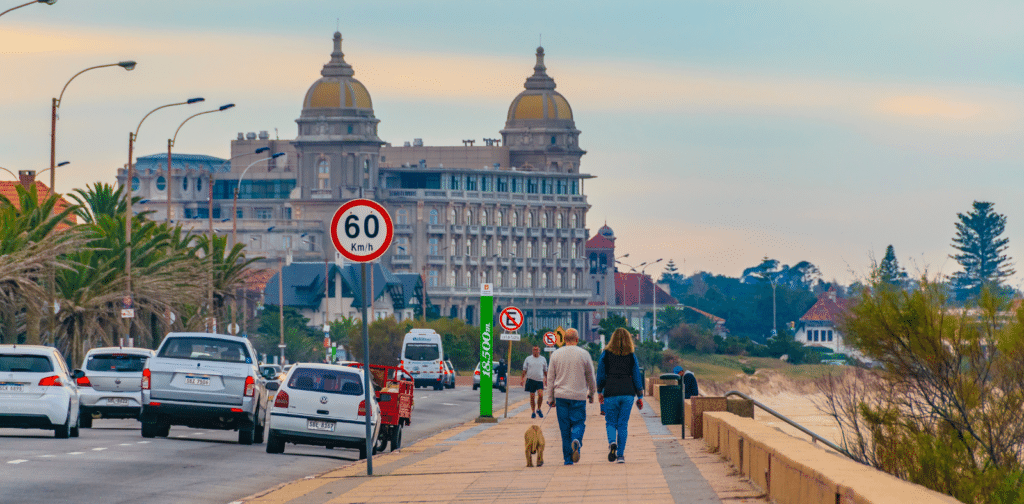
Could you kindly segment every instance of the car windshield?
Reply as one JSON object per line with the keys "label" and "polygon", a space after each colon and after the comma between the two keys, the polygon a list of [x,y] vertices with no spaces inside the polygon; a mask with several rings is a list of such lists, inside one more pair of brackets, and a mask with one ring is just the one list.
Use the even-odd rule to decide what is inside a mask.
{"label": "car windshield", "polygon": [[438,360],[440,352],[437,344],[423,343],[411,343],[406,345],[405,356],[407,360],[416,361],[423,361]]}
{"label": "car windshield", "polygon": [[8,354],[6,355],[0,355],[0,372],[52,372],[54,369],[50,360],[47,356],[35,355],[26,355]]}
{"label": "car windshield", "polygon": [[159,357],[197,360],[231,362],[239,362],[252,363],[251,358],[244,343],[213,338],[195,337],[177,337],[165,342],[160,351]]}
{"label": "car windshield", "polygon": [[121,354],[104,354],[102,355],[94,355],[89,358],[86,364],[86,370],[91,371],[134,372],[141,372],[148,357],[143,355]]}
{"label": "car windshield", "polygon": [[300,368],[293,372],[287,386],[292,389],[331,393],[350,395],[363,395],[362,378],[359,374],[328,369],[310,368]]}

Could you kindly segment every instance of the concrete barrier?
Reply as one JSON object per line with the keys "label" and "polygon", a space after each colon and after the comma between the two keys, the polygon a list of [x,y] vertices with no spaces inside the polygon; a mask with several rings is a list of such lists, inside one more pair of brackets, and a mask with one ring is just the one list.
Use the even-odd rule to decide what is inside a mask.
{"label": "concrete barrier", "polygon": [[756,486],[766,493],[769,501],[781,504],[952,504],[960,501],[916,484],[910,483],[852,460],[829,449],[820,447],[750,419],[737,416],[731,413],[705,411],[702,415],[702,427],[705,444],[728,460]]}

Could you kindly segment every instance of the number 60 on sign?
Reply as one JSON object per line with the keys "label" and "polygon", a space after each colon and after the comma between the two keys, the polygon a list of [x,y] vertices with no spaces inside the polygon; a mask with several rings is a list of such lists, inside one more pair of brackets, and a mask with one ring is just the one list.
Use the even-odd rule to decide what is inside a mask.
{"label": "number 60 on sign", "polygon": [[348,259],[355,262],[370,262],[383,255],[390,245],[394,234],[393,223],[389,214],[379,203],[366,199],[356,199],[347,202],[335,212],[330,230],[332,239],[337,250]]}

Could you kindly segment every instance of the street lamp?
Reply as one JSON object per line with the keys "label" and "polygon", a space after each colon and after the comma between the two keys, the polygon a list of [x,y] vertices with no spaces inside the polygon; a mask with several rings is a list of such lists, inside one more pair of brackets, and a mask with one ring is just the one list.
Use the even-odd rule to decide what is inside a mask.
{"label": "street lamp", "polygon": [[54,5],[57,0],[33,0],[17,6],[6,10],[2,12],[0,12],[0,16],[17,9],[30,5],[38,3],[44,3],[48,5]]}
{"label": "street lamp", "polygon": [[[234,107],[233,102],[222,106],[217,109],[210,110],[194,114],[183,121],[176,130],[172,139],[168,139],[167,172],[166,182],[167,196],[167,208],[165,221],[170,224],[171,204],[171,193],[172,189],[171,178],[171,150],[175,143],[176,137],[182,126],[191,119],[200,115],[223,111]],[[210,217],[212,220],[212,196],[210,199]],[[210,190],[212,195],[212,168],[211,170]],[[211,231],[212,229],[212,221],[211,223]]]}
{"label": "street lamp", "polygon": [[[61,105],[63,95],[70,83],[79,75],[87,71],[100,68],[119,66],[123,68],[127,71],[133,70],[136,65],[136,61],[122,61],[122,62],[93,66],[80,71],[71,77],[64,86],[58,98],[52,98],[51,115],[51,147],[50,152],[51,162],[50,189],[56,193],[55,186],[55,173],[52,171],[55,166],[55,136],[57,117],[58,119],[57,110]],[[51,4],[57,0],[53,0],[47,3]]]}
{"label": "street lamp", "polygon": [[[131,273],[131,260],[132,244],[131,240],[132,232],[132,200],[133,180],[134,176],[133,169],[133,151],[134,143],[137,138],[137,134],[142,124],[150,115],[158,110],[174,106],[192,104],[204,101],[203,97],[195,97],[185,101],[168,104],[160,106],[152,110],[144,116],[138,125],[134,133],[130,132],[129,136],[128,153],[128,160],[125,183],[126,203],[125,215],[126,261],[125,267],[126,271],[126,297],[130,300],[132,294]],[[130,65],[134,68],[134,62]]]}
{"label": "street lamp", "polygon": [[[232,221],[233,225],[232,230],[232,247],[236,243],[237,223],[237,202],[240,185],[242,180],[248,169],[258,163],[287,155],[283,152],[278,152],[268,157],[255,161],[247,166],[243,171],[239,177],[238,183],[234,190],[232,213]],[[261,152],[261,149],[269,150],[270,148],[262,147],[255,152]]]}
{"label": "street lamp", "polygon": [[[6,172],[16,178],[20,180],[20,176],[16,174],[10,170],[6,168],[0,167],[0,169]],[[64,166],[71,163],[68,161],[63,161],[55,166],[61,167],[59,166]],[[37,176],[51,169],[50,168],[46,168],[37,173],[36,176]]]}
{"label": "street lamp", "polygon": [[[45,168],[36,174],[36,178],[37,178],[41,175],[47,171],[53,171],[53,168]],[[61,167],[70,164],[70,161],[63,161],[61,162],[56,164],[55,167]],[[51,186],[51,190],[53,194],[57,194],[56,193]]]}

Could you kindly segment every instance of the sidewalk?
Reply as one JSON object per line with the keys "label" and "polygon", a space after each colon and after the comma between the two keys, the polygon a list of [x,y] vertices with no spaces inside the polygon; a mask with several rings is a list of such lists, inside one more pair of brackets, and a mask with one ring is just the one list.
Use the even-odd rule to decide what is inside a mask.
{"label": "sidewalk", "polygon": [[[688,439],[680,443],[678,425],[671,430],[661,425],[655,404],[631,415],[625,464],[608,463],[605,425],[596,402],[588,406],[587,425],[580,462],[570,466],[563,465],[560,436],[554,408],[544,419],[531,419],[527,400],[512,406],[508,419],[501,419],[501,410],[496,412],[499,424],[466,423],[394,452],[379,454],[373,458],[374,476],[366,476],[366,462],[356,463],[337,470],[295,481],[242,500],[252,504],[286,504],[432,502],[482,502],[503,503],[568,502],[721,503],[720,496],[732,502],[765,502],[736,476],[730,476],[731,469],[716,455],[707,453],[701,441]],[[523,434],[533,424],[541,425],[546,443],[544,467],[526,468]],[[696,466],[691,458],[698,460],[702,467]]]}

